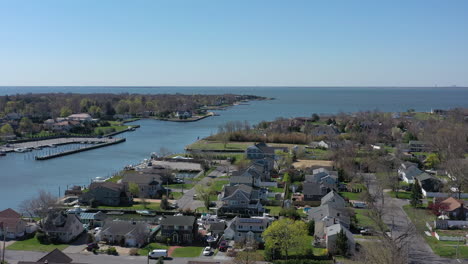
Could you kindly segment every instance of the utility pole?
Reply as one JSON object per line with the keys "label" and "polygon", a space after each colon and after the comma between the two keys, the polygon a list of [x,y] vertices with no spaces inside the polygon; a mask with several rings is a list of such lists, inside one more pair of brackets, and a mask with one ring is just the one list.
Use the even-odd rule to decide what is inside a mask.
{"label": "utility pole", "polygon": [[5,229],[4,225],[3,227],[2,225],[3,235],[3,243],[2,258],[1,264],[5,263],[4,262],[5,256],[5,248],[6,240],[6,236],[8,232],[8,228]]}

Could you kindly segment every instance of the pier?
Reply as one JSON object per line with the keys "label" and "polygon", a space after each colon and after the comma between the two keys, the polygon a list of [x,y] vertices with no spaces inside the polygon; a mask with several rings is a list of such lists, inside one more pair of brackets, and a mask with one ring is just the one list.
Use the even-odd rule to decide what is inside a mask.
{"label": "pier", "polygon": [[50,159],[64,156],[72,154],[86,151],[111,145],[121,143],[126,141],[126,139],[124,138],[113,139],[105,138],[101,138],[102,141],[97,144],[72,150],[66,151],[61,152],[49,155],[41,156],[36,156],[35,159],[38,160],[46,160]]}

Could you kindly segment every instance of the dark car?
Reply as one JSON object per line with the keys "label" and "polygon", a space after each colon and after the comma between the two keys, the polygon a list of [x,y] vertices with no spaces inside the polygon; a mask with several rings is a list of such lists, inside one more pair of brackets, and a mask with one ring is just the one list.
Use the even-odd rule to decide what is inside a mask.
{"label": "dark car", "polygon": [[228,245],[227,241],[222,241],[219,245],[219,251],[222,251],[223,252],[227,250],[228,249]]}
{"label": "dark car", "polygon": [[89,243],[88,245],[87,243],[87,248],[85,248],[89,251],[92,251],[96,249],[96,250],[99,249],[99,245],[96,243]]}

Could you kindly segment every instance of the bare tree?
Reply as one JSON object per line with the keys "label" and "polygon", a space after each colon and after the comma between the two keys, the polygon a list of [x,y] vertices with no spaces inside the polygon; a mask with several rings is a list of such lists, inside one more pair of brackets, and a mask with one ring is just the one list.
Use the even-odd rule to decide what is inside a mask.
{"label": "bare tree", "polygon": [[50,193],[40,189],[38,196],[22,201],[19,206],[21,212],[30,216],[30,217],[37,216],[41,218],[45,217],[52,211],[56,210],[58,206],[58,202],[56,197],[55,197]]}

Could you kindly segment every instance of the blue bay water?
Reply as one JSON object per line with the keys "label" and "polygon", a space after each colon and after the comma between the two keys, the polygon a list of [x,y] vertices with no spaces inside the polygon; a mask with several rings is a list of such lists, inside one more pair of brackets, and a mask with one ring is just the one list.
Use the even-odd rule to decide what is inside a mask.
{"label": "blue bay water", "polygon": [[57,195],[60,187],[62,194],[67,185],[87,185],[92,178],[109,176],[118,171],[128,164],[134,164],[148,157],[151,152],[158,152],[162,146],[173,152],[183,152],[184,147],[197,139],[216,133],[218,126],[228,121],[246,120],[253,124],[263,120],[272,120],[279,117],[309,116],[313,113],[326,113],[351,112],[371,110],[390,111],[403,111],[412,108],[418,111],[429,111],[433,108],[446,109],[456,107],[468,107],[468,88],[384,88],[332,87],[328,88],[312,87],[0,87],[0,95],[22,93],[72,92],[77,93],[126,93],[153,94],[159,93],[208,94],[220,94],[225,93],[257,95],[276,98],[271,101],[254,101],[246,105],[235,106],[223,111],[217,111],[221,116],[211,117],[197,122],[179,123],[150,120],[141,120],[134,123],[142,125],[137,131],[121,134],[128,139],[125,143],[44,161],[34,161],[35,152],[23,153],[10,153],[5,157],[0,157],[0,208],[15,207],[23,200],[32,196],[40,189],[47,190]]}

